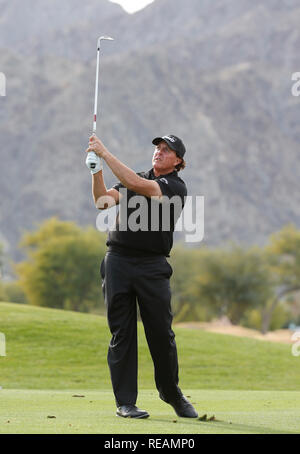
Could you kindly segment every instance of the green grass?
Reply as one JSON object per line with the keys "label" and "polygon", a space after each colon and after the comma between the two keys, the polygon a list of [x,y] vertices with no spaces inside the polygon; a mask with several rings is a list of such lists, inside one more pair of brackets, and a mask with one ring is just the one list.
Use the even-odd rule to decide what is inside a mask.
{"label": "green grass", "polygon": [[[8,303],[0,303],[0,331],[6,335],[6,356],[0,357],[0,420],[0,433],[55,433],[152,434],[245,433],[299,433],[300,421],[300,359],[291,355],[291,346],[225,335],[174,327],[178,349],[181,388],[194,404],[200,415],[206,413],[210,416],[215,415],[217,421],[207,422],[178,418],[171,407],[160,400],[154,383],[153,366],[141,324],[139,324],[139,393],[137,405],[149,411],[151,417],[146,420],[126,420],[115,417],[115,405],[106,358],[110,335],[105,318],[100,316]],[[85,397],[71,397],[75,394],[81,394]]]}
{"label": "green grass", "polygon": [[87,434],[91,433],[106,434],[222,434],[258,434],[299,433],[300,417],[300,392],[268,391],[231,391],[187,390],[200,415],[215,416],[216,422],[202,422],[196,419],[178,418],[171,407],[158,399],[154,391],[141,391],[138,401],[139,406],[148,410],[150,417],[145,420],[124,419],[115,416],[114,402],[110,391],[76,390],[85,397],[73,397],[74,391],[1,390],[0,397],[2,404],[0,408],[0,433],[55,434]]}
{"label": "green grass", "polygon": [[[0,385],[5,389],[51,389],[55,390],[72,389],[111,389],[109,373],[106,358],[110,335],[105,318],[100,316],[10,303],[0,303],[0,331],[6,335],[6,356],[0,357]],[[184,389],[279,390],[300,390],[300,358],[291,355],[291,346],[245,338],[180,328],[174,327],[178,349],[180,386]],[[153,365],[145,338],[142,326],[139,322],[139,389],[155,389],[153,373]]]}

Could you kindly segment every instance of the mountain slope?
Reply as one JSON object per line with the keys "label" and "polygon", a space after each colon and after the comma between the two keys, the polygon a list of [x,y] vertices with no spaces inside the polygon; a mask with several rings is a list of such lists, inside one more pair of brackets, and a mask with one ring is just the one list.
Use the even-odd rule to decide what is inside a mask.
{"label": "mountain slope", "polygon": [[[299,151],[300,125],[297,121],[300,100],[291,95],[291,74],[297,70],[298,61],[300,8],[295,0],[241,1],[200,1],[158,0],[134,15],[128,15],[120,7],[107,1],[79,3],[72,10],[70,0],[66,1],[62,10],[49,3],[44,11],[36,0],[25,3],[12,0],[2,13],[0,68],[7,76],[7,96],[0,99],[0,148],[1,158],[0,181],[0,234],[6,243],[8,254],[18,261],[21,256],[16,246],[23,230],[33,228],[36,222],[53,215],[83,224],[95,224],[97,212],[93,205],[91,194],[91,180],[84,163],[85,153],[92,121],[95,68],[95,45],[99,31],[112,34],[116,39],[102,48],[101,65],[98,134],[109,149],[136,171],[151,168],[152,138],[158,134],[173,133],[182,137],[187,147],[187,166],[182,174],[191,195],[205,195],[205,243],[209,245],[221,244],[229,239],[245,244],[265,244],[269,234],[289,222],[300,223],[300,211],[298,184],[300,174]],[[115,177],[105,167],[105,180],[108,187],[115,182]],[[21,41],[15,33],[11,41],[7,30],[17,28]],[[14,12],[21,7],[23,18]],[[30,18],[33,10],[34,24]]]}

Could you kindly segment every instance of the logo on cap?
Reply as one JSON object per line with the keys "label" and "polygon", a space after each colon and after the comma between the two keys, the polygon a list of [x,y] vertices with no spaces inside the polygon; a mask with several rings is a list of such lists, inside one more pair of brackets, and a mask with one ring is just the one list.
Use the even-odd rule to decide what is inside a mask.
{"label": "logo on cap", "polygon": [[171,136],[163,136],[163,139],[167,139],[171,141],[172,143],[176,142],[176,138],[175,138]]}

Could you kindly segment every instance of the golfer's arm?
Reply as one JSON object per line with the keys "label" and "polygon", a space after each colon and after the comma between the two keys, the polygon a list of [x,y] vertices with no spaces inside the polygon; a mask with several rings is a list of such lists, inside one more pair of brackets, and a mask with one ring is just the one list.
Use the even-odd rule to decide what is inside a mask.
{"label": "golfer's arm", "polygon": [[95,205],[98,209],[106,209],[119,203],[119,193],[116,189],[112,188],[108,190],[105,185],[103,177],[103,171],[101,170],[92,176],[92,192]]}
{"label": "golfer's arm", "polygon": [[106,150],[103,158],[114,174],[123,185],[130,190],[142,195],[149,197],[158,197],[162,196],[161,190],[159,184],[154,181],[148,180],[139,176],[131,169],[124,164],[107,150]]}

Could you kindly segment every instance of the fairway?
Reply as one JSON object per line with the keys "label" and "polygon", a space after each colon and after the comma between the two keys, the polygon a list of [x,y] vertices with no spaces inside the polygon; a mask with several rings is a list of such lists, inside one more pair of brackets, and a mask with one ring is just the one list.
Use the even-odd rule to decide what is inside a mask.
{"label": "fairway", "polygon": [[300,359],[291,355],[291,346],[220,334],[174,327],[178,348],[180,385],[184,393],[195,406],[200,415],[215,416],[215,421],[200,421],[196,419],[178,418],[172,407],[159,400],[155,386],[152,362],[141,323],[139,323],[139,392],[137,405],[151,414],[147,420],[128,420],[115,416],[115,405],[106,358],[110,335],[105,317],[80,313],[8,303],[0,303],[0,331],[6,335],[6,355],[0,358],[0,433],[66,434],[70,433],[85,434],[91,433],[102,434],[240,434],[300,433]]}
{"label": "fairway", "polygon": [[[111,389],[110,380],[106,357],[110,336],[105,317],[89,314],[9,303],[0,303],[0,332],[4,333],[6,338],[6,357],[0,357],[0,385],[5,389],[107,389]],[[180,371],[179,377],[182,389],[194,389],[263,390],[300,391],[300,358],[291,355],[291,346],[277,343],[264,342],[252,339],[175,327],[174,328],[177,343]],[[139,389],[155,389],[153,366],[142,324],[138,322],[139,348]]]}
{"label": "fairway", "polygon": [[[200,416],[206,413],[208,418],[214,415],[217,421],[202,422],[197,419],[178,418],[171,407],[160,401],[155,391],[142,390],[139,395],[138,404],[141,408],[146,408],[151,416],[145,420],[124,419],[115,416],[115,409],[113,397],[111,391],[45,391],[1,390],[0,395],[1,402],[0,415],[0,433],[55,434],[210,434],[259,434],[300,433],[300,392],[240,391],[223,391],[191,390],[187,392],[198,411]],[[85,397],[72,397],[78,394]]]}

